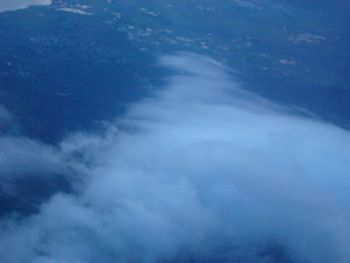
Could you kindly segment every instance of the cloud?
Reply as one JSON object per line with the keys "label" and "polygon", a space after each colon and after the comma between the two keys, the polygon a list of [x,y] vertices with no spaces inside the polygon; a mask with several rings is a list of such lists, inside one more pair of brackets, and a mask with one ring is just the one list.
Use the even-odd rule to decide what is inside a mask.
{"label": "cloud", "polygon": [[75,178],[66,176],[72,173],[72,169],[76,173],[80,173],[74,167],[78,168],[75,163],[71,166],[69,161],[56,148],[28,138],[5,133],[0,138],[0,197],[1,201],[0,208],[0,217],[10,212],[32,213],[38,211],[40,204],[45,201],[56,192],[65,192],[70,191],[71,187],[69,182]]}
{"label": "cloud", "polygon": [[14,125],[15,127],[15,122],[14,117],[10,111],[8,111],[6,107],[0,104],[0,133],[4,132],[6,130],[13,128]]}
{"label": "cloud", "polygon": [[93,15],[93,14],[88,12],[81,9],[68,7],[61,7],[63,8],[59,8],[56,10],[61,11],[75,14],[84,15]]}
{"label": "cloud", "polygon": [[52,0],[1,0],[0,5],[0,12],[17,10],[27,8],[27,7],[37,5],[48,6],[52,4]]}
{"label": "cloud", "polygon": [[79,180],[73,192],[55,194],[41,206],[39,214],[18,218],[9,216],[0,223],[0,256],[3,263],[22,262],[38,263],[51,262],[217,262],[277,262],[344,263],[350,260],[348,245],[350,241],[350,177],[350,133],[332,125],[308,119],[241,89],[238,81],[231,76],[234,72],[210,58],[187,53],[179,53],[175,55],[162,57],[160,65],[171,70],[172,76],[167,79],[167,84],[150,97],[130,106],[126,114],[108,127],[104,134],[75,133],[68,137],[55,149],[57,155],[79,171]]}

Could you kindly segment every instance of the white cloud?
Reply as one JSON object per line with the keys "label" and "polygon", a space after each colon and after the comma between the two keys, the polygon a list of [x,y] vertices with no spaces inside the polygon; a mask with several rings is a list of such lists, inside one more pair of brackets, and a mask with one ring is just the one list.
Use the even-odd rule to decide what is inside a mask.
{"label": "white cloud", "polygon": [[54,147],[26,137],[20,134],[21,127],[18,125],[16,116],[9,111],[6,107],[0,104],[0,181],[10,181],[23,175],[24,174],[37,174],[35,175],[61,172],[70,166],[70,162],[62,152]]}
{"label": "white cloud", "polygon": [[26,8],[30,6],[39,5],[47,6],[52,4],[52,0],[1,0],[0,5],[0,12],[17,10]]}
{"label": "white cloud", "polygon": [[18,221],[10,218],[2,221],[0,232],[0,256],[3,263],[22,262],[42,263],[47,262],[159,262],[184,261],[186,255],[200,262],[280,262],[276,252],[267,253],[267,248],[281,247],[293,262],[327,263],[331,262],[344,263],[350,260],[348,245],[350,241],[350,177],[350,133],[331,125],[293,115],[286,109],[240,89],[238,83],[230,77],[229,69],[214,60],[192,54],[183,53],[161,58],[161,65],[172,69],[174,75],[168,79],[167,86],[149,98],[132,105],[127,114],[108,129],[104,135],[74,134],[59,145],[60,157],[78,166],[85,166],[79,190],[72,194],[58,194],[43,205],[39,214]]}
{"label": "white cloud", "polygon": [[7,109],[6,107],[0,104],[0,132],[4,129],[10,128],[9,127],[9,126],[13,126],[15,124],[14,117]]}
{"label": "white cloud", "polygon": [[19,176],[24,172],[27,174],[34,174],[52,172],[59,172],[61,164],[59,153],[53,148],[42,143],[31,140],[27,138],[7,136],[2,136],[0,139],[0,146],[1,150],[0,155],[0,171],[1,169],[0,177],[10,179]]}
{"label": "white cloud", "polygon": [[84,15],[92,15],[94,14],[90,13],[78,8],[64,7],[56,9],[59,11],[61,11],[75,14]]}

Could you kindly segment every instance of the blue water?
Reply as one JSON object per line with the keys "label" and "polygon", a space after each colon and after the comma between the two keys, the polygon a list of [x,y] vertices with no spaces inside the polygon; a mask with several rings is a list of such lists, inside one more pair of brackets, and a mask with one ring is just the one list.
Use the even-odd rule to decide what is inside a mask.
{"label": "blue water", "polygon": [[20,133],[51,143],[57,141],[68,131],[90,128],[95,125],[97,121],[109,120],[122,112],[126,104],[144,96],[155,77],[154,70],[154,56],[140,52],[137,46],[127,40],[127,35],[110,26],[104,26],[92,19],[87,19],[82,23],[79,16],[72,16],[68,19],[60,13],[54,12],[45,12],[42,16],[38,17],[35,11],[25,11],[17,13],[0,14],[0,21],[0,70],[0,82],[1,92],[0,103],[4,104],[17,118],[22,128]]}
{"label": "blue water", "polygon": [[[336,9],[346,10],[347,4],[340,1],[334,4],[324,1],[316,6],[310,1],[285,2],[294,7],[297,13],[285,14],[275,11],[259,11],[232,8],[222,5],[204,2],[217,10],[202,18],[197,10],[200,19],[193,20],[187,27],[179,27],[166,17],[158,17],[139,22],[141,26],[168,28],[181,34],[202,36],[214,31],[217,43],[207,50],[199,50],[194,46],[174,46],[163,43],[161,47],[153,44],[157,39],[149,39],[149,42],[141,43],[129,40],[126,32],[121,32],[118,27],[139,21],[133,17],[139,6],[131,4],[123,5],[117,2],[108,8],[130,12],[130,16],[125,16],[116,24],[105,23],[109,14],[100,13],[94,16],[79,16],[56,11],[52,8],[38,7],[16,12],[4,13],[0,14],[0,86],[1,90],[0,103],[5,105],[16,116],[21,127],[20,133],[51,143],[58,142],[68,131],[92,128],[100,121],[109,120],[123,112],[125,105],[145,96],[151,87],[156,86],[163,76],[154,65],[158,55],[184,50],[199,52],[212,56],[217,59],[224,59],[228,65],[240,72],[246,88],[280,103],[302,107],[318,115],[322,118],[347,128],[350,122],[350,81],[347,70],[350,66],[349,37],[348,17],[344,15],[335,15]],[[318,45],[294,44],[286,40],[291,33],[309,32],[326,36],[328,40]],[[228,39],[233,37],[249,37],[252,48],[242,48],[241,44],[231,43],[229,54],[219,53],[216,49]],[[257,54],[266,53],[275,61],[285,57],[297,61],[297,67],[291,69],[286,66],[271,65]],[[195,6],[195,1],[190,3],[182,3],[178,6],[185,10]],[[97,12],[103,10],[103,4],[91,2]],[[266,73],[260,69],[264,66],[275,69]],[[315,68],[314,72],[304,73],[303,68]],[[234,22],[227,22],[218,18],[226,16]],[[148,52],[140,51],[143,46],[148,47]],[[289,71],[288,77],[281,74],[284,70]]]}

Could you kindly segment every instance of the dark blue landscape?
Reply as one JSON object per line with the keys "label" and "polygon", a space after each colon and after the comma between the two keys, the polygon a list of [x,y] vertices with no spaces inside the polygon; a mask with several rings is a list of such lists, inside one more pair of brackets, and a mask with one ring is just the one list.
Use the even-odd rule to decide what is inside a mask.
{"label": "dark blue landscape", "polygon": [[86,0],[3,0],[0,5],[0,261],[5,263],[156,262],[346,263],[350,262],[350,192],[350,22],[348,1],[226,0],[219,1],[201,0],[100,1]]}

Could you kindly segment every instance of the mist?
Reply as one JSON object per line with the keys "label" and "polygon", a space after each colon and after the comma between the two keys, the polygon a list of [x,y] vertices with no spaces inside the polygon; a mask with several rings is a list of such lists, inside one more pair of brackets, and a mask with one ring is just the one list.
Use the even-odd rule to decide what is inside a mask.
{"label": "mist", "polygon": [[[0,232],[0,258],[3,263],[22,262],[35,263],[58,262],[63,263],[98,262],[270,262],[346,263],[350,261],[348,245],[350,241],[350,133],[331,124],[307,117],[284,106],[275,104],[243,89],[234,71],[211,58],[189,53],[178,53],[160,58],[158,66],[168,68],[170,75],[153,95],[129,106],[126,114],[107,124],[103,133],[83,132],[71,133],[57,146],[49,146],[23,138],[16,138],[19,152],[7,156],[0,167],[8,167],[8,176],[18,173],[18,169],[40,171],[39,176],[49,176],[56,170],[62,171],[73,186],[70,192],[58,192],[42,203],[38,212],[29,216],[10,214],[2,218]],[[26,157],[27,144],[38,153],[34,161]],[[8,149],[13,149],[13,138],[7,137]]]}

